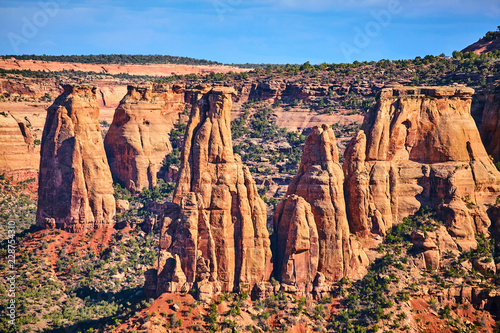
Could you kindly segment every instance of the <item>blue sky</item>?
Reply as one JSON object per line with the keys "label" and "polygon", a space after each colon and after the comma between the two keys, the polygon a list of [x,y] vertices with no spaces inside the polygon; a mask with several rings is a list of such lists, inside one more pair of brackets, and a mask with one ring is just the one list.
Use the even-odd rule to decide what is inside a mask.
{"label": "blue sky", "polygon": [[161,54],[191,57],[229,63],[292,63],[351,62],[355,60],[407,59],[430,54],[437,55],[443,53],[450,55],[452,51],[459,50],[476,41],[489,30],[496,30],[500,22],[500,0],[263,0],[169,0],[129,1],[107,0],[42,0],[38,1],[0,0],[0,54],[106,54],[115,53],[138,54]]}

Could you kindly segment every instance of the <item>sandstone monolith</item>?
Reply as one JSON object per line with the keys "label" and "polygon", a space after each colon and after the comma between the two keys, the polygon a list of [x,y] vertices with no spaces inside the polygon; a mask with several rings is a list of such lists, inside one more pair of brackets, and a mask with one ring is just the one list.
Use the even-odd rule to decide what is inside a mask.
{"label": "sandstone monolith", "polygon": [[104,144],[113,177],[117,181],[133,192],[137,192],[156,185],[159,173],[165,158],[172,150],[170,142],[170,133],[184,108],[184,88],[178,85],[162,84],[145,84],[141,85],[128,86],[128,93],[122,100],[116,110],[112,122],[104,140]]}
{"label": "sandstone monolith", "polygon": [[[239,156],[233,153],[230,125],[230,114],[234,89],[219,87],[204,93],[200,90],[192,91],[193,105],[189,122],[187,126],[177,185],[173,197],[174,207],[170,206],[163,223],[160,244],[161,251],[170,253],[172,258],[180,257],[178,262],[186,279],[186,283],[193,285],[201,293],[200,298],[205,300],[207,295],[222,291],[231,291],[253,287],[257,283],[268,280],[271,272],[271,256],[269,236],[266,225],[266,205],[259,196],[255,183],[247,167],[243,165]],[[164,274],[163,269],[159,267],[159,294],[169,287],[176,288],[172,283],[161,278]]]}
{"label": "sandstone monolith", "polygon": [[98,119],[99,115],[95,86],[70,84],[63,87],[64,91],[47,110],[47,116],[42,138],[41,150],[37,218],[37,225],[44,227],[56,227],[72,232],[79,232],[100,227],[107,227],[113,225],[115,213],[115,202],[112,178],[105,152]]}
{"label": "sandstone monolith", "polygon": [[383,89],[374,108],[370,111],[360,132],[351,142],[345,153],[344,171],[346,176],[345,190],[351,230],[361,237],[369,237],[374,234],[385,235],[390,227],[425,206],[437,209],[451,236],[465,251],[476,245],[475,234],[487,233],[492,221],[498,219],[494,214],[497,198],[500,194],[500,174],[486,152],[470,112],[473,89],[460,86],[448,87],[400,87]]}
{"label": "sandstone monolith", "polygon": [[[297,195],[310,204],[317,230],[319,247],[318,272],[322,273],[327,281],[337,281],[347,275],[356,276],[368,263],[368,259],[360,247],[355,238],[351,236],[347,219],[343,188],[344,176],[339,160],[338,148],[333,130],[327,125],[314,127],[306,140],[304,151],[298,173],[291,181],[286,195]],[[316,276],[310,276],[312,282]]]}

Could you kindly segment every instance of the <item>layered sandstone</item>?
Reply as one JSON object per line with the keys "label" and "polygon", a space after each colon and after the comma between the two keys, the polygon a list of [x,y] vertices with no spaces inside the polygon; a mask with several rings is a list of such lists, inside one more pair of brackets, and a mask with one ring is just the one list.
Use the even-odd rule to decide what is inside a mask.
{"label": "layered sandstone", "polygon": [[38,153],[35,149],[34,138],[30,129],[30,125],[28,121],[18,120],[12,116],[10,112],[4,111],[0,111],[0,174],[4,174],[11,177],[15,180],[20,181],[37,177],[39,160]]}
{"label": "layered sandstone", "polygon": [[[318,234],[319,254],[317,271],[323,274],[327,281],[337,281],[348,274],[355,275],[360,269],[368,264],[368,260],[366,256],[350,233],[345,206],[343,185],[344,177],[339,161],[339,156],[334,133],[330,127],[324,125],[320,127],[314,127],[306,141],[300,167],[297,175],[291,181],[286,195],[296,195],[303,198],[310,204]],[[309,279],[314,280],[315,276],[309,276]]]}
{"label": "layered sandstone", "polygon": [[[233,153],[230,125],[230,114],[234,89],[220,87],[213,89],[207,93],[192,91],[194,101],[190,119],[187,127],[178,180],[173,199],[177,209],[171,207],[163,223],[160,246],[161,250],[160,257],[169,258],[164,265],[160,265],[158,273],[158,292],[178,290],[181,286],[165,271],[165,267],[178,267],[178,262],[186,279],[186,283],[192,285],[204,296],[219,291],[231,291],[248,286],[252,289],[255,284],[269,279],[271,271],[271,256],[269,235],[266,226],[266,206],[260,198],[254,181],[247,167],[243,165],[239,156]],[[175,280],[183,280],[182,274],[176,274]]]}
{"label": "layered sandstone", "polygon": [[491,221],[489,216],[500,192],[500,175],[487,154],[470,112],[473,89],[456,86],[452,87],[404,87],[383,89],[374,108],[370,111],[360,132],[351,142],[345,154],[344,172],[346,177],[345,188],[351,230],[360,236],[385,235],[388,229],[403,218],[426,206],[438,208],[442,219],[446,223],[448,231],[464,250],[475,246],[475,234],[488,231]]}
{"label": "layered sandstone", "polygon": [[438,270],[441,268],[441,262],[443,257],[450,252],[457,256],[460,254],[457,245],[449,233],[444,226],[440,226],[435,230],[419,231],[413,231],[410,236],[415,249],[419,251],[419,254],[416,254],[417,263],[420,256],[421,269]]}
{"label": "layered sandstone", "polygon": [[37,224],[43,227],[58,227],[71,232],[78,232],[99,227],[104,227],[112,225],[115,214],[115,200],[113,195],[112,178],[105,152],[98,119],[99,113],[96,95],[96,87],[88,85],[64,85],[64,91],[47,111],[47,116],[42,138],[39,181]]}
{"label": "layered sandstone", "polygon": [[305,291],[310,291],[312,288],[312,283],[317,271],[319,255],[319,251],[318,232],[310,204],[306,202],[303,198],[295,195],[291,195],[286,197],[284,201],[279,204],[274,215],[273,256],[274,276],[280,281],[285,284],[294,285]]}
{"label": "layered sandstone", "polygon": [[164,159],[172,150],[169,138],[170,133],[184,108],[184,88],[178,85],[152,84],[150,85],[141,85],[129,86],[127,94],[122,100],[115,112],[112,123],[105,137],[104,144],[112,173],[115,180],[121,183],[128,189],[134,192],[156,185],[159,173]]}

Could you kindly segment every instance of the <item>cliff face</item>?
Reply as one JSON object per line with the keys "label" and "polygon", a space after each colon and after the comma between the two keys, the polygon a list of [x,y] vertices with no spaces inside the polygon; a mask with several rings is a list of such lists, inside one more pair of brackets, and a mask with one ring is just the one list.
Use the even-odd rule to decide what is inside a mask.
{"label": "cliff face", "polygon": [[[327,281],[336,281],[349,274],[353,275],[361,268],[368,264],[368,259],[362,251],[356,250],[359,246],[356,241],[350,234],[345,205],[343,184],[344,176],[339,161],[339,156],[334,133],[330,127],[324,125],[320,127],[314,127],[306,141],[300,167],[297,175],[291,181],[286,195],[296,195],[303,198],[310,204],[316,226],[318,231],[319,249],[318,271],[324,275]],[[309,278],[314,280],[314,275]]]}
{"label": "cliff face", "polygon": [[267,101],[271,103],[278,100],[287,103],[295,102],[295,100],[313,102],[317,102],[322,99],[327,102],[333,101],[331,94],[344,95],[352,91],[358,94],[365,95],[372,95],[375,87],[364,81],[359,83],[357,82],[349,84],[343,83],[329,84],[325,84],[313,82],[305,83],[293,82],[286,80],[277,79],[264,82],[257,82],[243,85],[241,92],[243,101],[250,100],[260,100]]}
{"label": "cliff face", "polygon": [[275,212],[274,217],[273,252],[273,256],[274,274],[277,280],[285,284],[294,285],[305,291],[311,291],[313,282],[317,272],[319,255],[319,250],[318,233],[311,207],[303,198],[295,195],[291,195],[286,197],[284,201],[279,204]]}
{"label": "cliff face", "polygon": [[39,181],[37,224],[43,227],[58,227],[71,232],[78,232],[93,228],[111,226],[115,215],[115,200],[113,194],[112,179],[105,152],[98,120],[99,112],[96,96],[96,87],[87,85],[65,85],[63,94],[59,96],[47,111],[47,116],[42,138]]}
{"label": "cliff face", "polygon": [[500,161],[500,91],[490,92],[476,95],[480,102],[479,110],[477,110],[476,119],[479,128],[480,134],[487,152],[490,155],[497,161]]}
{"label": "cliff face", "polygon": [[344,172],[346,177],[345,190],[351,230],[362,237],[372,234],[385,235],[386,231],[396,222],[426,206],[438,208],[449,232],[464,250],[475,245],[475,233],[488,232],[491,221],[489,216],[500,192],[500,175],[490,159],[481,141],[480,135],[470,114],[472,89],[464,87],[402,87],[382,90],[377,104],[368,115],[360,132],[351,142],[345,154]]}
{"label": "cliff face", "polygon": [[179,85],[156,85],[129,86],[127,95],[123,98],[115,112],[113,121],[105,138],[104,144],[113,177],[131,191],[138,191],[156,185],[158,173],[162,166],[162,162],[172,149],[170,143],[169,136],[179,115],[184,109],[184,89]]}
{"label": "cliff face", "polygon": [[39,155],[35,148],[34,140],[28,122],[15,119],[9,112],[4,111],[0,111],[0,174],[4,174],[11,177],[15,180],[20,181],[32,178],[37,178],[38,172]]}
{"label": "cliff face", "polygon": [[[178,180],[173,200],[179,209],[175,212],[168,213],[163,225],[161,240],[160,268],[158,273],[159,293],[163,285],[168,290],[175,290],[174,280],[184,280],[166,275],[165,267],[180,266],[187,282],[191,284],[196,283],[200,293],[209,294],[216,291],[232,291],[247,283],[251,288],[256,284],[269,279],[271,271],[271,256],[269,235],[266,226],[266,206],[259,196],[255,184],[247,167],[243,165],[239,156],[233,153],[230,126],[230,113],[234,91],[232,88],[214,88],[209,93],[193,92],[194,101],[190,119],[187,127]],[[172,266],[162,263],[178,262]],[[162,262],[161,258],[173,258]]]}

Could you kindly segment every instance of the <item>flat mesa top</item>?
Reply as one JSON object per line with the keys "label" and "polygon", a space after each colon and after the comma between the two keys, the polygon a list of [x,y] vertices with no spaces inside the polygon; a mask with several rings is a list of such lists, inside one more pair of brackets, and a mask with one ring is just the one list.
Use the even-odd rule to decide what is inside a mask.
{"label": "flat mesa top", "polygon": [[232,87],[217,86],[212,89],[212,92],[216,94],[236,94],[236,90]]}
{"label": "flat mesa top", "polygon": [[471,98],[475,91],[472,88],[464,86],[457,85],[455,86],[429,86],[405,87],[401,86],[399,87],[383,88],[381,91],[381,98],[389,98],[414,97],[428,97],[447,98],[452,97],[467,98]]}
{"label": "flat mesa top", "polygon": [[64,93],[68,94],[75,93],[81,91],[90,91],[95,92],[97,89],[97,85],[93,84],[85,83],[64,83],[66,84],[62,84],[63,90],[64,88]]}

